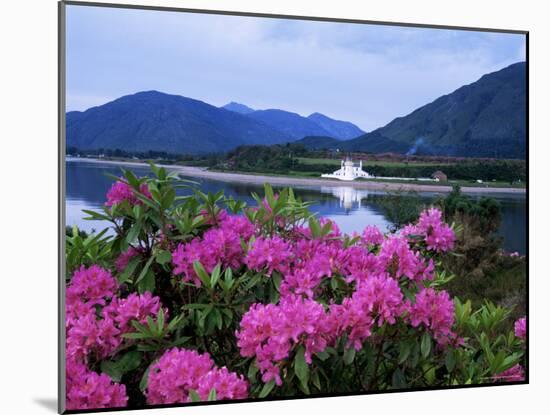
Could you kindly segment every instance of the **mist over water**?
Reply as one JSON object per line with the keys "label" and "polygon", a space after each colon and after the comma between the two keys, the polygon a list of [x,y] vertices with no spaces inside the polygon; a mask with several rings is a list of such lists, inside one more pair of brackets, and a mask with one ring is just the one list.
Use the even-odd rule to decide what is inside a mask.
{"label": "mist over water", "polygon": [[[336,187],[330,186],[294,186],[295,193],[305,201],[315,202],[310,210],[335,221],[344,233],[361,232],[366,225],[375,225],[386,231],[390,223],[386,218],[382,209],[371,196],[385,194],[384,192],[359,189],[344,185]],[[81,209],[100,210],[105,201],[105,195],[113,180],[105,174],[121,176],[121,168],[111,164],[89,163],[79,161],[66,163],[66,224],[70,226],[75,225],[86,231],[101,230],[107,225],[101,221],[87,221],[82,218],[86,216]],[[497,194],[489,195],[500,201],[502,212],[502,220],[499,233],[504,239],[503,244],[504,249],[511,252],[517,251],[521,254],[526,254],[526,196],[519,194]],[[262,186],[245,183],[189,178],[198,183],[203,192],[216,192],[223,189],[226,195],[246,201],[248,205],[256,205],[250,193],[255,192],[262,194]],[[441,193],[423,192],[419,196],[428,204]],[[139,176],[150,174],[148,167],[130,167]],[[178,194],[183,195],[192,193],[192,189],[179,189]],[[471,198],[480,198],[485,194],[472,194]]]}

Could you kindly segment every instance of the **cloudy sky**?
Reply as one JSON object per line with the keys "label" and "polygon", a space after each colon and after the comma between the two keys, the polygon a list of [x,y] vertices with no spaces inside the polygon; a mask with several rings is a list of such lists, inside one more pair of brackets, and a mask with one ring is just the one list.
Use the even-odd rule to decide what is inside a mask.
{"label": "cloudy sky", "polygon": [[525,39],[523,35],[341,23],[305,21],[107,8],[69,5],[67,11],[67,110],[83,110],[138,91],[153,90],[195,98],[217,106],[236,101],[257,109],[280,108],[306,116],[313,112],[320,112],[334,118],[353,122],[366,131],[374,129],[468,83],[476,81],[480,76],[525,59]]}

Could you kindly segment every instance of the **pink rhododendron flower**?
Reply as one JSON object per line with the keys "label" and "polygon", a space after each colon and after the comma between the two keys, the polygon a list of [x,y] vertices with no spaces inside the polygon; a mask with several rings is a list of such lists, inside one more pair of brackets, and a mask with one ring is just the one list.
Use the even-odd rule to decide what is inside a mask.
{"label": "pink rhododendron flower", "polygon": [[[148,317],[153,317],[157,315],[161,307],[159,297],[153,295],[148,291],[142,294],[131,293],[126,299],[114,298],[112,302],[102,310],[102,314],[105,319],[111,319],[116,322],[117,326],[121,332],[133,331],[131,324],[131,320],[136,320],[142,324],[146,323]],[[168,311],[165,309],[165,316]]]}
{"label": "pink rhododendron flower", "polygon": [[183,276],[184,281],[192,282],[199,287],[202,283],[194,271],[194,262],[198,260],[209,274],[219,263],[224,267],[238,268],[243,264],[244,256],[241,244],[241,240],[237,230],[228,226],[220,228],[212,228],[205,232],[202,238],[196,238],[185,244],[180,244],[172,254],[172,262],[174,266],[174,274]]}
{"label": "pink rhododendron flower", "polygon": [[[132,205],[136,205],[142,203],[137,196],[133,188],[128,184],[122,181],[116,181],[107,192],[107,200],[105,204],[107,206],[111,206],[127,201]],[[152,197],[148,187],[146,183],[142,183],[140,186],[140,192],[147,197],[150,198]]]}
{"label": "pink rhododendron flower", "polygon": [[255,233],[255,229],[254,225],[250,222],[246,216],[236,215],[225,215],[219,222],[219,227],[225,231],[232,231],[242,238],[246,243]]}
{"label": "pink rhododendron flower", "polygon": [[381,274],[385,271],[385,263],[379,260],[379,257],[358,246],[352,246],[341,253],[340,258],[343,264],[341,273],[345,275],[348,283],[354,281],[357,283],[367,280],[369,277]]}
{"label": "pink rhododendron flower", "polygon": [[256,361],[262,375],[262,381],[266,383],[274,379],[278,386],[282,384],[277,363],[288,358],[291,349],[298,344],[305,346],[305,358],[307,363],[312,363],[311,354],[323,351],[332,337],[332,327],[328,317],[322,305],[314,301],[295,296],[288,296],[281,299],[280,304],[253,304],[240,322],[240,329],[236,334],[238,346],[243,357],[256,356]]}
{"label": "pink rhododendron flower", "polygon": [[345,298],[341,305],[334,304],[330,306],[330,314],[336,325],[336,334],[339,336],[347,332],[349,346],[360,350],[364,341],[371,335],[372,329],[375,325],[381,326],[385,322],[395,325],[396,319],[404,312],[403,296],[396,280],[392,278],[381,276],[374,276],[368,278],[361,283],[351,297]]}
{"label": "pink rhododendron flower", "polygon": [[362,233],[361,237],[361,241],[367,246],[380,245],[384,241],[384,237],[381,231],[375,226],[370,225],[366,226]]}
{"label": "pink rhododendron flower", "polygon": [[420,257],[416,255],[410,248],[407,240],[403,236],[395,236],[390,236],[382,243],[378,258],[384,270],[390,275],[395,278],[399,278],[404,276],[414,280],[418,272]]}
{"label": "pink rhododendron flower", "polygon": [[432,288],[424,288],[416,295],[415,304],[411,305],[409,319],[413,327],[417,327],[423,325],[431,332],[435,340],[441,345],[446,345],[457,336],[452,331],[452,327],[454,323],[454,304],[446,291],[437,292]]}
{"label": "pink rhododendron flower", "polygon": [[526,340],[526,317],[524,317],[519,319],[515,322],[514,327],[515,336],[523,340]]}
{"label": "pink rhododendron flower", "polygon": [[268,275],[271,275],[274,270],[284,274],[288,269],[292,254],[290,244],[277,236],[270,238],[266,238],[260,237],[255,240],[246,255],[245,262],[248,267],[255,271],[266,271]]}
{"label": "pink rhododendron flower", "polygon": [[109,376],[105,374],[101,374],[88,370],[84,364],[75,361],[71,359],[67,359],[66,376],[66,406],[68,410],[109,408],[126,407],[128,399],[125,386],[126,385],[114,383]]}
{"label": "pink rhododendron flower", "polygon": [[216,400],[231,399],[245,399],[248,395],[248,384],[243,377],[229,371],[224,367],[220,369],[215,366],[208,353],[200,354],[193,350],[188,350],[174,348],[165,352],[151,368],[149,372],[147,388],[145,392],[148,404],[165,404],[190,402],[189,391],[193,390],[199,394],[201,400],[206,400],[211,390],[216,389]]}
{"label": "pink rhododendron flower", "polygon": [[91,353],[102,358],[109,356],[117,350],[124,340],[121,335],[134,330],[131,324],[132,319],[144,324],[148,316],[155,317],[160,309],[160,302],[158,297],[153,297],[148,291],[140,295],[133,293],[126,299],[113,298],[110,304],[103,307],[99,317],[94,307],[82,308],[82,314],[72,316],[66,320],[66,351],[68,355],[79,361],[85,362]]}
{"label": "pink rhododendron flower", "polygon": [[435,208],[431,208],[421,213],[416,227],[418,231],[425,235],[425,240],[427,248],[438,252],[445,252],[450,250],[454,247],[455,235],[452,229],[447,224],[442,221],[442,214],[440,210]]}
{"label": "pink rhododendron flower", "polygon": [[110,272],[96,265],[93,265],[88,268],[81,266],[81,268],[73,273],[69,286],[67,288],[67,299],[72,301],[76,298],[86,303],[93,304],[104,304],[106,298],[111,298],[114,294],[118,286],[116,279],[112,276]]}
{"label": "pink rhododendron flower", "polygon": [[523,367],[517,363],[516,365],[509,369],[493,376],[493,381],[512,382],[521,381],[525,380],[525,376]]}
{"label": "pink rhododendron flower", "polygon": [[141,254],[140,250],[130,246],[125,252],[121,253],[115,261],[115,267],[119,273],[123,272],[132,258]]}

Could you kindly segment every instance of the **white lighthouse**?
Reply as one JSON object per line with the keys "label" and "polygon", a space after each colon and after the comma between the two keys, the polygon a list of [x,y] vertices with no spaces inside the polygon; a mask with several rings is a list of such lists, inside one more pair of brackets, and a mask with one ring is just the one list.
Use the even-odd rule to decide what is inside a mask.
{"label": "white lighthouse", "polygon": [[358,165],[354,164],[354,162],[347,156],[346,159],[341,161],[341,168],[330,174],[322,174],[321,177],[328,178],[333,178],[338,179],[344,181],[352,181],[358,178],[370,178],[374,177],[362,170],[362,160],[360,160]]}

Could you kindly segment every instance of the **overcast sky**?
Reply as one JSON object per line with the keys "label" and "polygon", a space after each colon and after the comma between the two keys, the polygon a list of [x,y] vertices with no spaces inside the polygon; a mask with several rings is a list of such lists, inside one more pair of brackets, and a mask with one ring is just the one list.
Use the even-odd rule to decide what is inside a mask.
{"label": "overcast sky", "polygon": [[381,127],[396,117],[401,116],[488,73],[525,59],[525,39],[523,35],[341,23],[305,21],[107,8],[69,5],[67,11],[67,110],[83,110],[135,92],[153,90],[195,98],[217,106],[235,101],[257,109],[280,108],[306,116],[313,112],[320,112],[333,118],[351,121],[366,131]]}

